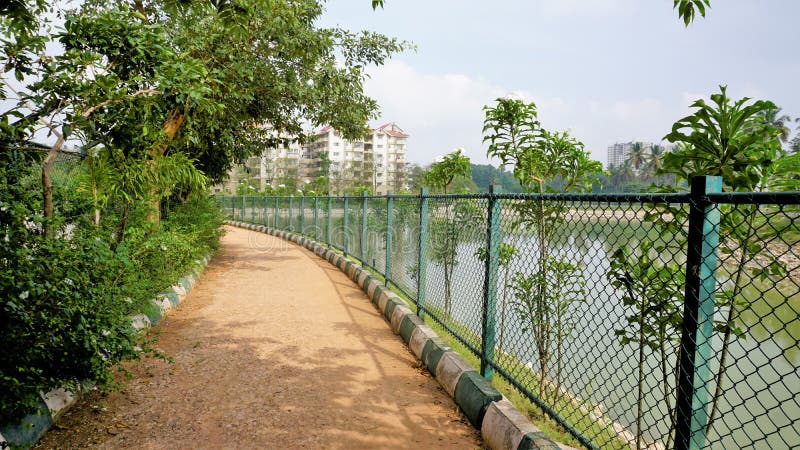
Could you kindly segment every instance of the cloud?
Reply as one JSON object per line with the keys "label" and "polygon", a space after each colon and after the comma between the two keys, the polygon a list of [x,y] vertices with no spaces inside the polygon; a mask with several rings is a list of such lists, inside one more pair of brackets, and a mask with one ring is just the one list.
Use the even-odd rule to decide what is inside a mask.
{"label": "cloud", "polygon": [[537,104],[540,121],[545,128],[552,130],[570,130],[575,137],[585,143],[595,159],[606,162],[608,145],[618,142],[636,140],[659,142],[664,135],[668,133],[672,123],[688,113],[687,92],[678,101],[668,102],[655,98],[624,99],[601,101],[591,99],[544,95],[497,84],[487,80],[456,73],[434,74],[423,74],[404,61],[396,60],[371,71],[371,78],[366,82],[365,91],[380,103],[382,122],[395,122],[409,133],[408,152],[409,161],[426,164],[456,148],[463,147],[467,155],[476,163],[489,163],[482,140],[483,106],[494,103],[495,98],[513,95]]}

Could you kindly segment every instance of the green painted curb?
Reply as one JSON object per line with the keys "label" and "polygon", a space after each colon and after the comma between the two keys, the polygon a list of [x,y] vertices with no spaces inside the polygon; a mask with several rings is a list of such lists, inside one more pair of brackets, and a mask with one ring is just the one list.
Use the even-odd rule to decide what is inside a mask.
{"label": "green painted curb", "polygon": [[435,378],[436,374],[436,368],[444,352],[453,350],[439,337],[429,339],[426,343],[422,352],[422,361],[426,366],[433,377]]}
{"label": "green painted curb", "polygon": [[407,345],[409,344],[412,335],[417,326],[423,325],[424,321],[417,316],[413,314],[407,314],[403,319],[401,323],[399,333],[402,338]]}
{"label": "green painted curb", "polygon": [[391,323],[392,314],[394,311],[395,307],[405,303],[400,299],[396,298],[390,298],[386,303],[383,313],[386,320]]}
{"label": "green painted curb", "polygon": [[[52,424],[52,418],[49,410],[43,399],[38,397],[37,412],[26,415],[18,424],[3,424],[0,428],[0,433],[10,446],[21,448],[29,448],[39,440],[50,427]],[[2,443],[0,448],[4,448]]]}
{"label": "green painted curb", "polygon": [[369,283],[375,279],[373,276],[368,274],[364,279],[360,287],[366,293]]}
{"label": "green painted curb", "polygon": [[173,292],[168,292],[160,294],[169,301],[173,308],[177,307],[180,303],[180,300],[177,294]]}
{"label": "green painted curb", "polygon": [[480,429],[486,410],[491,403],[502,399],[502,394],[492,386],[477,372],[473,371],[467,371],[462,374],[456,386],[454,398],[457,404],[476,428]]}
{"label": "green painted curb", "polygon": [[377,305],[380,297],[385,291],[389,291],[387,290],[389,289],[382,285],[379,285],[374,291],[373,295],[371,301],[372,299],[373,304]]}
{"label": "green painted curb", "polygon": [[532,432],[526,434],[520,442],[520,443],[516,450],[560,450],[560,447],[546,436],[544,432]]}

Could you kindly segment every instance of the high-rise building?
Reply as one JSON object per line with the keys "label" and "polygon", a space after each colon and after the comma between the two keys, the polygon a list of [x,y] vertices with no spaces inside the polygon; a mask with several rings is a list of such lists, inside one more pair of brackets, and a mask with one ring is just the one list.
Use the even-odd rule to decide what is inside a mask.
{"label": "high-rise building", "polygon": [[213,188],[215,192],[235,193],[239,185],[245,183],[254,190],[262,190],[268,185],[274,187],[294,185],[299,189],[320,176],[328,176],[330,193],[339,193],[357,186],[368,187],[374,194],[384,194],[390,191],[396,192],[406,189],[406,143],[408,136],[396,123],[388,123],[372,130],[363,140],[350,141],[343,138],[338,131],[329,126],[309,135],[307,144],[301,145],[295,142],[265,149],[260,156],[251,157],[243,164],[236,166],[230,171],[228,181]]}
{"label": "high-rise building", "polygon": [[338,131],[329,126],[322,128],[304,148],[306,163],[306,178],[312,178],[323,175],[326,158],[330,165],[328,172],[331,191],[337,193],[356,186],[369,186],[374,194],[384,194],[389,191],[397,191],[405,189],[406,143],[408,136],[396,123],[388,123],[375,129],[362,140],[350,141],[343,138]]}

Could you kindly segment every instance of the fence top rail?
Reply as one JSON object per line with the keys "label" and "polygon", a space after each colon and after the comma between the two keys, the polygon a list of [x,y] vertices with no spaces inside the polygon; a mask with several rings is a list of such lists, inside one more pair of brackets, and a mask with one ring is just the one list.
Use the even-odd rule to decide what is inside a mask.
{"label": "fence top rail", "polygon": [[[351,200],[364,198],[369,200],[376,199],[418,199],[422,197],[430,199],[490,199],[566,201],[575,202],[675,204],[691,202],[690,193],[610,193],[606,194],[590,193],[574,193],[546,194],[524,193],[477,193],[475,194],[409,194],[359,195],[311,196],[225,196],[229,197],[261,197],[284,200],[305,198],[310,199],[317,198],[342,200],[346,198]],[[709,202],[719,204],[751,204],[800,205],[800,192],[724,192],[707,194],[706,198]]]}
{"label": "fence top rail", "polygon": [[713,203],[724,204],[757,204],[762,205],[766,204],[785,205],[800,205],[800,192],[725,192],[721,193],[715,193],[707,195],[708,200]]}

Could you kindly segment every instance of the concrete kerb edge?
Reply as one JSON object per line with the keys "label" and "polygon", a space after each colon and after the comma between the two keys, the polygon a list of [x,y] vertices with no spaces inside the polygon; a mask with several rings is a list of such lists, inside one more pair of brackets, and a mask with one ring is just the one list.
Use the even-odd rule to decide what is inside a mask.
{"label": "concrete kerb edge", "polygon": [[[14,425],[0,427],[0,450],[10,445],[19,446],[27,448],[35,444],[64,413],[80,399],[84,389],[79,385],[77,390],[65,387],[55,388],[45,393],[40,393],[41,402],[36,413],[28,415],[22,418]],[[150,302],[153,308],[157,308],[152,316],[144,312],[136,314],[130,317],[132,327],[140,333],[164,319],[169,311],[177,307],[199,281],[199,277],[211,259],[211,255],[207,255],[195,262],[195,267],[186,275],[180,278],[176,284],[172,286],[173,292],[160,293]],[[180,287],[181,294],[174,289]]]}
{"label": "concrete kerb edge", "polygon": [[555,443],[533,424],[456,352],[449,347],[438,335],[415,314],[401,298],[366,270],[336,252],[309,239],[296,240],[299,236],[279,230],[275,235],[303,245],[336,267],[361,288],[387,321],[394,332],[400,334],[410,351],[423,363],[465,414],[473,426],[479,430],[489,448],[496,450],[538,450],[568,448]]}

